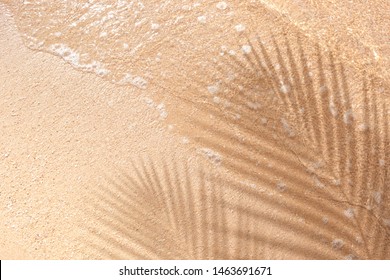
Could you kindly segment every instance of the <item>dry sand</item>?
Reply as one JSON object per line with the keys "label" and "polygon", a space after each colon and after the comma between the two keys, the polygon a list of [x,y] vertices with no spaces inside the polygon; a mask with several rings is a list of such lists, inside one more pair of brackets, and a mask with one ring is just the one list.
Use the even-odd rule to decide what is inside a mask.
{"label": "dry sand", "polygon": [[[307,0],[285,5],[283,1],[203,1],[162,5],[157,1],[147,1],[144,6],[117,6],[127,1],[101,1],[107,11],[67,4],[83,1],[71,1],[49,6],[39,1],[24,5],[4,1],[8,6],[0,4],[0,117],[2,132],[0,139],[1,235],[1,258],[31,259],[160,258],[201,259],[213,258],[254,259],[390,259],[390,192],[389,67],[390,33],[389,4],[385,1],[357,1],[354,5],[324,1],[317,3]],[[67,25],[84,16],[87,24]],[[111,11],[114,16],[106,21],[99,21]]]}

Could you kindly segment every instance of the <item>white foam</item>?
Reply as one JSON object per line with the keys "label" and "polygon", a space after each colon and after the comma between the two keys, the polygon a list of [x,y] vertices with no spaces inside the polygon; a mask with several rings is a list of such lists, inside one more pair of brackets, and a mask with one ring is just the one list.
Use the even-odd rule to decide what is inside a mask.
{"label": "white foam", "polygon": [[209,92],[209,93],[214,94],[215,94],[219,91],[219,87],[216,85],[211,85],[207,87],[207,88]]}
{"label": "white foam", "polygon": [[110,71],[104,68],[97,68],[95,71],[96,74],[102,77],[108,75]]}
{"label": "white foam", "polygon": [[358,125],[358,130],[362,132],[366,131],[370,128],[369,127],[367,124],[363,123],[362,123]]}
{"label": "white foam", "polygon": [[158,30],[160,28],[160,24],[156,23],[152,23],[151,25],[151,29],[154,30]]}
{"label": "white foam", "polygon": [[330,112],[334,118],[335,116],[336,118],[337,114],[338,114],[337,109],[335,105],[333,100],[330,100],[329,104],[329,108]]}
{"label": "white foam", "polygon": [[247,45],[243,45],[241,49],[243,53],[248,54],[252,51],[252,50],[251,46]]}
{"label": "white foam", "polygon": [[96,61],[92,61],[91,63],[81,63],[80,60],[80,54],[76,52],[76,51],[64,44],[54,44],[49,47],[50,51],[55,54],[61,57],[67,62],[77,69],[86,70],[84,71],[93,72],[100,76],[104,76],[109,75],[110,71],[104,67],[101,63]]}
{"label": "white foam", "polygon": [[341,185],[341,180],[339,179],[334,178],[332,182],[334,184],[332,185],[339,186]]}
{"label": "white foam", "polygon": [[132,74],[128,73],[127,73],[124,78],[121,79],[118,83],[118,84],[123,85],[131,84],[141,89],[146,89],[148,84],[146,80],[141,77],[137,76],[133,76]]}
{"label": "white foam", "polygon": [[235,30],[238,32],[243,32],[245,30],[245,26],[243,24],[239,24],[235,26]]}
{"label": "white foam", "polygon": [[153,107],[155,105],[154,101],[150,98],[146,98],[148,97],[144,98],[145,103],[150,107]]}
{"label": "white foam", "polygon": [[137,76],[135,76],[132,80],[131,84],[137,87],[142,89],[146,89],[147,87],[147,81],[141,77]]}
{"label": "white foam", "polygon": [[202,24],[206,23],[206,16],[202,15],[203,16],[198,16],[197,20],[201,23],[204,23]]}
{"label": "white foam", "polygon": [[221,155],[213,150],[208,148],[203,148],[198,150],[204,155],[211,161],[215,164],[218,165],[221,163],[222,159]]}
{"label": "white foam", "polygon": [[379,205],[381,204],[382,200],[382,193],[380,192],[374,192],[373,195],[374,201]]}
{"label": "white foam", "polygon": [[247,106],[251,109],[253,110],[257,110],[261,108],[261,104],[257,102],[247,102]]}
{"label": "white foam", "polygon": [[216,6],[217,8],[221,10],[225,10],[228,6],[226,2],[222,1],[221,1],[217,3]]}
{"label": "white foam", "polygon": [[350,124],[353,120],[353,114],[351,110],[349,110],[345,112],[343,116],[343,120],[345,124]]}
{"label": "white foam", "polygon": [[334,239],[332,242],[332,248],[336,250],[337,250],[341,249],[344,245],[344,241],[340,239]]}
{"label": "white foam", "polygon": [[324,188],[325,186],[319,179],[317,176],[313,175],[313,179],[315,187],[320,188]]}
{"label": "white foam", "polygon": [[344,211],[344,215],[349,218],[353,218],[355,214],[354,211],[354,209],[350,208],[349,208]]}
{"label": "white foam", "polygon": [[328,87],[325,85],[323,85],[319,87],[319,92],[321,95],[328,91]]}
{"label": "white foam", "polygon": [[279,181],[276,185],[277,189],[281,192],[284,192],[287,188],[286,184],[283,182]]}
{"label": "white foam", "polygon": [[160,103],[157,107],[158,110],[160,114],[160,117],[163,119],[167,118],[168,114],[166,110],[165,105],[162,103]]}
{"label": "white foam", "polygon": [[280,87],[281,92],[284,94],[286,94],[290,92],[290,87],[287,85],[283,83],[282,84]]}
{"label": "white foam", "polygon": [[294,137],[296,134],[292,127],[289,124],[286,119],[282,118],[281,117],[281,122],[284,130],[287,134],[290,137]]}
{"label": "white foam", "polygon": [[221,101],[220,97],[216,96],[213,97],[213,102],[217,104],[219,104]]}

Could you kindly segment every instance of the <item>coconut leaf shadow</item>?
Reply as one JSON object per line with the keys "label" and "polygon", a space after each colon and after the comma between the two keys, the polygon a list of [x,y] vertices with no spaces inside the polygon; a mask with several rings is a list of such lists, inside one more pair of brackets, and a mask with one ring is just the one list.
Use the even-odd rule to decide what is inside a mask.
{"label": "coconut leaf shadow", "polygon": [[[389,224],[390,210],[387,205],[390,198],[389,181],[389,155],[390,147],[387,94],[388,89],[383,82],[364,72],[358,72],[360,83],[351,78],[351,70],[335,59],[335,55],[330,51],[322,51],[318,45],[304,46],[299,35],[285,35],[284,40],[270,39],[267,48],[260,38],[250,42],[252,53],[239,56],[230,56],[222,61],[218,66],[219,92],[211,94],[212,103],[202,104],[196,117],[189,120],[191,130],[201,132],[191,138],[200,146],[206,147],[221,155],[224,167],[235,174],[237,179],[249,181],[271,193],[279,186],[287,187],[280,197],[269,199],[263,194],[257,198],[257,203],[262,203],[262,207],[244,205],[238,206],[237,211],[255,217],[257,224],[269,219],[270,226],[286,237],[292,231],[300,235],[285,248],[300,258],[347,258],[382,259],[390,257]],[[276,211],[276,215],[265,217],[267,207]],[[241,186],[241,192],[251,196],[255,195]],[[182,127],[183,134],[194,134]],[[319,255],[309,251],[315,247]],[[294,217],[299,217],[301,222],[293,221]],[[271,252],[268,258],[278,257]],[[283,245],[273,250],[280,251]],[[256,210],[247,212],[251,207]]]}
{"label": "coconut leaf shadow", "polygon": [[[222,165],[232,176],[215,178],[202,169],[190,171],[186,160],[177,155],[167,158],[141,158],[134,160],[131,168],[111,180],[98,194],[99,200],[93,207],[94,215],[100,218],[91,232],[96,237],[88,243],[104,258],[179,259],[331,259],[341,258],[390,259],[389,225],[390,211],[387,202],[390,198],[389,182],[390,150],[388,100],[375,92],[377,81],[365,73],[361,73],[361,85],[353,85],[352,95],[350,75],[344,65],[336,60],[332,52],[325,52],[315,43],[309,48],[303,45],[301,36],[286,36],[283,43],[272,37],[266,47],[260,39],[250,42],[252,53],[235,57],[228,57],[215,67],[220,78],[220,92],[211,97],[211,102],[198,103],[181,97],[178,113],[185,122],[178,129],[198,146],[211,149],[222,156]],[[198,114],[187,114],[195,105]]]}
{"label": "coconut leaf shadow", "polygon": [[[96,202],[92,205],[90,214],[96,218],[92,226],[88,228],[89,232],[87,244],[90,250],[96,251],[101,258],[124,259],[134,258],[139,259],[226,259],[239,257],[244,258],[258,258],[261,253],[256,240],[260,238],[253,230],[248,231],[236,228],[237,221],[249,224],[248,220],[249,216],[242,215],[238,212],[232,214],[233,208],[229,206],[225,198],[224,185],[214,185],[214,179],[201,169],[190,172],[185,160],[173,156],[167,160],[159,159],[156,163],[150,159],[139,158],[134,162],[130,173],[123,173],[109,180],[107,188],[102,188],[96,194]],[[245,248],[234,244],[246,244]]]}

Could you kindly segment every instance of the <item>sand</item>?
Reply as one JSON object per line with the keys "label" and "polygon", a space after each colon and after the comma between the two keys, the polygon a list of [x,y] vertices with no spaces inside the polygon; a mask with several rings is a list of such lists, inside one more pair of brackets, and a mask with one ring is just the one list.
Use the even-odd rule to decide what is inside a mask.
{"label": "sand", "polygon": [[[38,2],[32,8],[2,1],[10,6],[0,5],[0,82],[2,135],[0,139],[1,235],[0,258],[5,259],[256,259],[390,259],[390,219],[388,178],[390,169],[389,90],[389,31],[388,5],[385,1],[359,2],[355,5],[305,1],[287,5],[280,1],[201,1],[200,5],[172,3],[162,9],[158,1],[149,1],[145,7],[138,7],[139,17],[122,17],[121,7],[109,8],[125,24],[116,29],[120,36],[102,33],[109,25],[93,25],[87,33],[78,25],[72,29],[65,29],[66,13],[53,14],[57,6],[46,7]],[[68,45],[67,52],[58,47],[59,41]],[[371,16],[357,16],[368,8]],[[129,26],[136,26],[140,19],[139,27],[125,33]],[[163,11],[159,14],[152,12],[158,7]],[[91,21],[102,16],[92,14]],[[39,11],[47,18],[38,19]],[[59,24],[51,20],[62,17]]]}

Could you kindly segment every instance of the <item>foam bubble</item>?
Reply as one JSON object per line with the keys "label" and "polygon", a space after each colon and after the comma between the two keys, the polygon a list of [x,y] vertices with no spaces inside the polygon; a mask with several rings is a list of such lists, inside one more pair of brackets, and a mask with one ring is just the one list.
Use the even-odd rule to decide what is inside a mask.
{"label": "foam bubble", "polygon": [[284,94],[286,94],[290,92],[290,87],[288,85],[284,84],[282,84],[280,88],[281,92]]}
{"label": "foam bubble", "polygon": [[343,116],[343,120],[345,124],[350,124],[353,120],[353,114],[351,110],[349,110],[345,112]]}
{"label": "foam bubble", "polygon": [[337,114],[338,114],[337,109],[335,105],[333,100],[330,100],[329,104],[329,108],[330,112],[334,118],[335,116],[336,118]]}
{"label": "foam bubble", "polygon": [[225,10],[227,7],[228,6],[226,2],[222,1],[221,1],[217,3],[216,6],[217,8],[221,10]]}
{"label": "foam bubble", "polygon": [[235,30],[238,32],[243,32],[245,30],[245,26],[243,24],[239,24],[235,26]]}
{"label": "foam bubble", "polygon": [[252,50],[251,46],[247,45],[243,45],[241,49],[243,53],[248,54],[252,51]]}
{"label": "foam bubble", "polygon": [[348,218],[353,218],[355,214],[354,211],[354,209],[350,208],[349,208],[344,211],[344,215]]}
{"label": "foam bubble", "polygon": [[198,16],[197,20],[201,23],[204,23],[202,24],[206,23],[206,16],[202,15],[203,16]]}
{"label": "foam bubble", "polygon": [[222,159],[221,155],[213,150],[208,148],[201,148],[203,149],[199,149],[199,152],[206,156],[207,158],[215,164],[218,165],[221,163]]}
{"label": "foam bubble", "polygon": [[287,121],[286,119],[282,118],[281,117],[281,122],[284,130],[287,134],[290,137],[294,137],[296,134],[292,127],[290,125]]}
{"label": "foam bubble", "polygon": [[49,50],[53,53],[59,56],[67,62],[77,69],[84,70],[84,71],[93,72],[100,76],[105,76],[107,75],[111,72],[103,66],[100,62],[96,61],[92,61],[89,63],[82,63],[80,60],[80,54],[76,51],[64,44],[54,44],[50,46]]}
{"label": "foam bubble", "polygon": [[278,181],[280,182],[277,182],[276,186],[277,188],[280,192],[284,192],[287,188],[286,184],[284,182]]}
{"label": "foam bubble", "polygon": [[214,94],[215,94],[219,91],[219,87],[216,85],[211,85],[207,87],[207,88],[209,92],[209,93]]}
{"label": "foam bubble", "polygon": [[257,102],[247,102],[247,106],[251,109],[253,110],[257,110],[261,108],[261,104]]}
{"label": "foam bubble", "polygon": [[132,75],[133,74],[128,73],[117,83],[121,85],[126,85],[130,84],[135,86],[141,89],[146,89],[147,87],[147,81],[141,77]]}
{"label": "foam bubble", "polygon": [[334,239],[332,242],[332,248],[336,250],[340,250],[344,245],[344,241],[340,239]]}

